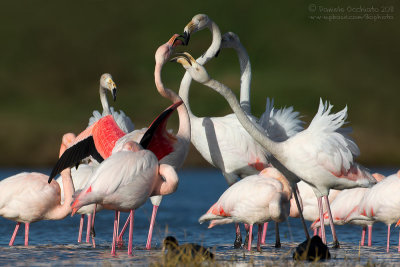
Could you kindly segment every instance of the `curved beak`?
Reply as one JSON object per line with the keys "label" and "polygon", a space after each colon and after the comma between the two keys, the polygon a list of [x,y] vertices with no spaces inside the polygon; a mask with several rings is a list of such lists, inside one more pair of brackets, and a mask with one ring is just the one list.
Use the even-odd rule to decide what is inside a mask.
{"label": "curved beak", "polygon": [[183,35],[184,41],[185,46],[187,46],[189,42],[190,38],[190,33],[188,31],[184,31]]}
{"label": "curved beak", "polygon": [[190,67],[194,64],[192,63],[196,63],[196,61],[189,53],[185,52],[183,53],[176,53],[174,57],[169,61],[173,62],[177,62],[181,64],[185,67]]}
{"label": "curved beak", "polygon": [[117,89],[115,86],[112,90],[113,101],[115,102],[116,100],[117,93]]}
{"label": "curved beak", "polygon": [[185,26],[184,30],[184,34],[183,37],[186,45],[188,45],[190,38],[190,34],[194,32],[196,27],[195,28],[195,23],[194,25],[193,21],[191,21]]}
{"label": "curved beak", "polygon": [[[174,48],[180,45],[186,45],[184,36],[183,36],[179,34],[174,34],[167,43],[170,46]],[[179,39],[177,38],[183,38],[184,40]]]}

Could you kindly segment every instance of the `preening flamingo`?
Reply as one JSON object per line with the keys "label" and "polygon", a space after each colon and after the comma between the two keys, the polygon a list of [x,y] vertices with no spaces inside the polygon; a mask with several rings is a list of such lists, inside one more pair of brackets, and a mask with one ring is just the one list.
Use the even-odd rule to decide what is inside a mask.
{"label": "preening flamingo", "polygon": [[[241,178],[258,173],[268,165],[268,152],[251,137],[233,114],[222,117],[198,117],[194,115],[190,108],[189,101],[189,91],[192,77],[186,72],[181,82],[179,94],[187,107],[191,124],[191,139],[192,143],[207,162],[220,169],[230,186]],[[249,59],[246,51],[240,42],[239,38],[233,33],[226,33],[221,39],[221,34],[217,25],[206,15],[200,14],[195,16],[187,25],[183,31],[188,38],[192,34],[203,29],[208,28],[212,31],[213,35],[212,43],[205,53],[198,60],[199,64],[204,64],[214,57],[220,48],[233,48],[237,51],[241,68],[241,104],[246,111],[250,119],[259,123],[268,134],[278,141],[296,133],[302,129],[301,125],[302,123],[298,118],[298,112],[293,112],[293,108],[284,109],[280,111],[275,111],[268,101],[266,110],[260,120],[250,114],[250,96],[251,68]],[[242,242],[240,232],[239,225],[236,223],[236,237],[234,247],[240,247]]]}
{"label": "preening flamingo", "polygon": [[[388,226],[387,241],[387,252],[389,252],[390,238],[390,230],[391,224],[396,223],[400,217],[400,196],[398,193],[400,189],[400,171],[387,177],[375,185],[369,190],[365,194],[358,207],[351,212],[346,219],[346,222],[361,221],[365,221],[371,224],[375,221],[379,221],[384,223]],[[399,246],[400,244],[400,236],[399,238]],[[398,251],[400,252],[400,246]]]}
{"label": "preening flamingo", "polygon": [[[30,223],[36,222],[42,220],[60,220],[66,217],[71,211],[70,205],[74,191],[74,186],[71,177],[70,169],[68,168],[61,172],[63,187],[64,202],[61,202],[61,190],[59,184],[55,181],[48,183],[48,176],[43,174],[34,172],[30,173],[25,172],[6,178],[0,182],[0,216],[17,222],[14,232],[8,246],[12,246],[21,223],[25,223],[25,246],[29,245],[29,231]],[[73,142],[75,135],[71,133],[63,135],[60,151],[60,155],[64,151],[69,144]]]}
{"label": "preening flamingo", "polygon": [[249,119],[247,115],[241,108],[234,94],[229,88],[215,80],[210,78],[204,67],[197,63],[187,52],[177,57],[178,60],[196,81],[205,85],[220,93],[228,102],[242,124],[249,133],[254,138],[273,155],[276,161],[271,163],[282,172],[290,180],[290,173],[294,174],[312,186],[317,199],[320,212],[321,230],[324,244],[326,241],[323,219],[322,198],[326,201],[332,231],[334,246],[339,246],[330,210],[327,196],[330,189],[340,190],[357,187],[371,187],[376,181],[366,168],[354,162],[354,158],[359,154],[359,149],[355,142],[349,138],[350,128],[341,128],[347,116],[347,107],[335,114],[330,114],[333,106],[320,100],[319,108],[308,128],[285,141],[277,142],[272,140],[253,122]]}
{"label": "preening flamingo", "polygon": [[114,151],[112,155],[101,163],[83,190],[75,195],[73,205],[72,203],[73,215],[80,207],[94,203],[100,204],[106,209],[115,210],[115,215],[113,241],[111,253],[115,256],[115,244],[116,246],[118,223],[117,225],[118,211],[130,212],[130,226],[129,231],[128,254],[132,255],[133,211],[138,208],[152,195],[164,195],[172,193],[176,190],[178,183],[178,177],[173,167],[166,164],[159,164],[158,160],[154,153],[148,150],[144,150],[140,145],[132,141],[128,141],[122,147],[122,151]]}
{"label": "preening flamingo", "polygon": [[[249,224],[249,240],[247,249],[251,250],[253,224],[259,224],[257,250],[260,251],[262,224],[268,221],[282,222],[287,219],[290,210],[291,186],[284,176],[276,169],[272,167],[268,167],[258,174],[246,177],[232,185],[225,191],[214,205],[204,215],[200,217],[199,222],[210,221],[209,229],[216,225],[231,223],[244,223]],[[279,232],[276,241],[278,246],[279,238]]]}

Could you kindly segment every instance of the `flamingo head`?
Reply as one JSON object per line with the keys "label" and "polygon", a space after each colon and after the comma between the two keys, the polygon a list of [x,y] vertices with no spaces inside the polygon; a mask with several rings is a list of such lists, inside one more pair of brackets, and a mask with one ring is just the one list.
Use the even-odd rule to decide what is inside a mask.
{"label": "flamingo head", "polygon": [[177,39],[183,35],[175,34],[174,34],[169,40],[168,42],[160,46],[157,50],[155,54],[155,58],[156,64],[158,64],[162,65],[169,59],[173,52],[176,47],[180,45],[183,45],[184,43],[181,39]]}
{"label": "flamingo head", "polygon": [[181,64],[189,73],[194,80],[200,83],[205,83],[210,80],[210,78],[207,72],[203,66],[197,63],[197,62],[189,53],[185,52],[184,53],[180,53],[175,55],[175,57],[171,59],[171,61],[175,61]]}
{"label": "flamingo head", "polygon": [[115,83],[113,80],[111,75],[107,73],[106,73],[102,75],[100,79],[100,85],[101,89],[105,90],[109,90],[112,94],[114,102],[116,99],[117,88]]}
{"label": "flamingo head", "polygon": [[241,44],[240,41],[239,37],[234,33],[232,32],[227,32],[222,36],[221,47],[222,48],[236,48]]}
{"label": "flamingo head", "polygon": [[60,149],[59,156],[61,156],[68,147],[72,144],[76,137],[76,135],[72,133],[67,133],[63,135],[62,142]]}
{"label": "flamingo head", "polygon": [[211,20],[207,15],[203,14],[196,14],[192,19],[185,27],[184,30],[184,34],[185,44],[187,45],[190,39],[190,35],[207,27],[210,27],[212,21]]}

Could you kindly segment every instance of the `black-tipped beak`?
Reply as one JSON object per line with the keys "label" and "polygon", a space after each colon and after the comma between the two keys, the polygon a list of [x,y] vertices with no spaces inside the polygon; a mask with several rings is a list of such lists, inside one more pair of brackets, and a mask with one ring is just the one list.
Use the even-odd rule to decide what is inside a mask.
{"label": "black-tipped beak", "polygon": [[116,101],[117,91],[117,89],[116,88],[112,89],[113,102],[114,101]]}
{"label": "black-tipped beak", "polygon": [[182,58],[186,59],[186,60],[190,65],[191,66],[192,66],[191,59],[184,53],[177,53],[176,52],[175,57],[174,57],[168,61],[173,62],[178,62],[176,61],[180,58]]}
{"label": "black-tipped beak", "polygon": [[184,39],[184,43],[186,47],[189,43],[190,37],[190,33],[189,33],[186,31],[184,31],[183,37]]}

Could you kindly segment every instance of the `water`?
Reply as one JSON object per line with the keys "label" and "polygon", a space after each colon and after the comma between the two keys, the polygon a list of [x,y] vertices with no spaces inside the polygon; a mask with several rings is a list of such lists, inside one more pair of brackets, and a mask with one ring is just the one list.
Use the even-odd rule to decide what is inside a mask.
{"label": "water", "polygon": [[[198,219],[219,197],[226,189],[227,185],[222,175],[218,171],[211,169],[192,169],[179,171],[180,182],[177,192],[164,198],[159,210],[153,236],[152,251],[146,251],[145,247],[152,208],[150,201],[135,212],[134,231],[134,253],[132,257],[127,256],[127,249],[117,250],[117,257],[111,257],[110,253],[114,212],[110,211],[102,211],[97,214],[96,221],[96,249],[85,243],[78,245],[77,240],[80,215],[69,217],[60,221],[42,221],[31,224],[30,229],[29,247],[24,247],[23,232],[22,224],[14,246],[10,248],[8,244],[15,226],[13,222],[0,217],[0,265],[24,266],[29,265],[43,266],[56,265],[147,265],[157,262],[162,254],[161,247],[163,238],[168,235],[175,235],[180,243],[191,242],[201,243],[205,246],[212,247],[217,256],[217,263],[224,265],[290,265],[294,264],[291,259],[294,248],[305,239],[299,219],[291,219],[280,225],[282,248],[277,249],[273,247],[275,241],[274,224],[270,223],[268,229],[266,245],[262,246],[262,252],[248,252],[242,249],[233,250],[234,232],[234,225],[217,226],[208,230],[206,224],[200,225]],[[347,265],[364,265],[370,262],[377,263],[394,264],[400,261],[400,255],[397,251],[398,241],[398,230],[392,227],[391,244],[390,252],[386,254],[386,244],[387,226],[381,223],[376,223],[373,228],[373,248],[359,247],[361,228],[353,225],[337,226],[337,232],[341,245],[341,249],[331,249],[332,260],[324,264]],[[7,177],[23,170],[0,170],[0,179]],[[395,170],[384,169],[379,171],[386,175],[394,173]],[[331,239],[330,232],[327,227],[328,243]],[[124,221],[128,214],[122,215]],[[256,243],[254,239],[253,250]]]}

